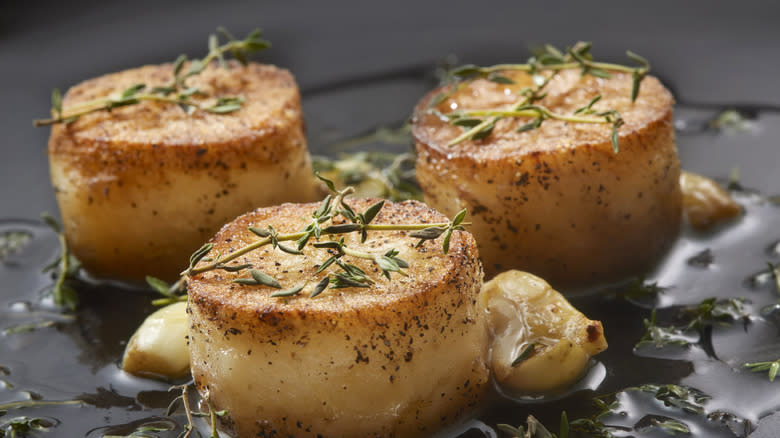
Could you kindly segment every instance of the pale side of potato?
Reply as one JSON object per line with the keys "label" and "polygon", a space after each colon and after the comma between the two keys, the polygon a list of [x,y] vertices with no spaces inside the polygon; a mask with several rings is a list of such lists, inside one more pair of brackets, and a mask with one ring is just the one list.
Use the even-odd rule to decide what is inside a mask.
{"label": "pale side of potato", "polygon": [[[238,215],[255,208],[289,201],[304,202],[319,199],[304,135],[299,93],[293,77],[288,71],[264,64],[232,65],[229,71],[214,64],[187,82],[211,96],[242,96],[245,100],[240,110],[227,114],[214,114],[198,111],[188,116],[178,105],[144,101],[138,104],[83,116],[73,123],[53,126],[49,144],[50,171],[68,243],[73,253],[92,275],[140,283],[146,274],[172,280],[186,265],[188,256],[224,224]],[[120,91],[134,84],[143,83],[150,87],[167,83],[172,76],[172,65],[167,64],[141,67],[88,80],[70,89],[64,99],[64,108]]]}
{"label": "pale side of potato", "polygon": [[182,302],[169,305],[156,311],[146,318],[130,339],[126,347],[122,363],[122,369],[129,373],[141,376],[174,379],[186,376],[189,372],[189,353],[187,345],[187,331],[188,323],[186,311],[186,303]]}
{"label": "pale side of potato", "polygon": [[[537,129],[517,133],[519,127],[529,122],[528,118],[502,118],[487,138],[448,146],[449,142],[463,133],[463,128],[449,124],[427,107],[442,89],[431,91],[416,108],[412,130],[418,154],[416,164],[417,177],[427,204],[448,215],[468,207],[473,225],[470,229],[477,240],[487,278],[507,269],[521,269],[539,275],[558,287],[591,285],[599,282],[619,280],[649,269],[666,251],[678,236],[681,219],[680,168],[676,150],[672,114],[673,97],[656,78],[648,77],[643,80],[637,102],[631,103],[631,74],[614,73],[609,80],[580,75],[580,71],[563,71],[548,84],[546,97],[539,102],[556,113],[571,114],[599,94],[603,97],[593,107],[598,111],[617,109],[625,121],[619,132],[619,152],[615,153],[610,139],[612,127],[606,124],[570,123],[558,120],[547,120]],[[509,85],[478,79],[467,83],[435,108],[442,113],[457,110],[509,107],[518,100],[517,90],[531,84],[531,76],[521,72],[504,72],[517,83]]]}
{"label": "pale side of potato", "polygon": [[487,310],[491,336],[491,369],[498,384],[515,393],[541,393],[562,389],[576,381],[583,373],[591,357],[608,348],[601,322],[588,319],[542,279],[531,274],[515,270],[502,273],[483,285],[480,295],[480,304]]}
{"label": "pale side of potato", "polygon": [[[309,282],[300,295],[286,299],[269,296],[276,290],[266,286],[244,286],[231,281],[249,274],[212,271],[196,275],[189,280],[189,335],[192,373],[198,390],[219,410],[226,410],[225,425],[235,436],[356,437],[401,437],[428,436],[472,410],[490,388],[487,364],[488,333],[484,312],[478,308],[477,298],[483,278],[475,241],[468,232],[454,232],[448,254],[443,255],[441,237],[416,248],[417,240],[403,231],[371,231],[363,244],[355,232],[344,237],[348,248],[382,254],[393,247],[401,252],[397,256],[409,263],[408,276],[393,274],[391,282],[384,278],[373,261],[344,256],[344,261],[358,266],[377,282],[369,288],[328,289],[314,299],[307,296],[325,274],[314,271],[332,254],[307,245],[303,255],[292,255],[267,247],[244,255],[232,263],[250,263],[288,288]],[[308,223],[318,204],[288,204],[253,211],[226,225],[212,240],[216,252],[235,250],[257,239],[247,228],[272,226],[281,233],[298,231]],[[447,222],[447,218],[417,201],[387,203],[372,223],[418,223]],[[363,211],[377,199],[348,201],[356,211]],[[336,265],[325,272],[339,271]]]}
{"label": "pale side of potato", "polygon": [[683,212],[689,223],[697,230],[705,230],[739,217],[742,211],[741,206],[718,183],[711,179],[688,171],[682,171],[680,177],[680,182],[683,199]]}

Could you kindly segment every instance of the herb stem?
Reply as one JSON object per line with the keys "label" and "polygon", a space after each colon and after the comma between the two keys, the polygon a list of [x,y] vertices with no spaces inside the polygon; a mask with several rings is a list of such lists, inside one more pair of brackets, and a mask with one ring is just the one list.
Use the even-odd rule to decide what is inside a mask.
{"label": "herb stem", "polygon": [[184,384],[185,385],[176,386],[171,389],[178,388],[182,391],[181,395],[182,403],[188,423],[185,427],[186,431],[180,436],[183,438],[189,438],[191,435],[194,429],[193,419],[191,411],[189,402],[189,398],[188,385]]}
{"label": "herb stem", "polygon": [[[81,105],[75,111],[71,107],[70,112],[64,113],[60,116],[55,118],[34,120],[34,126],[38,127],[62,123],[70,119],[75,119],[87,114],[99,111],[109,110],[117,107],[117,103],[122,101],[121,96],[111,96],[105,98],[92,101],[89,106]],[[154,101],[166,103],[185,105],[200,111],[206,111],[205,107],[189,99],[168,97],[157,94],[145,93],[140,94],[133,94],[132,101]]]}
{"label": "herb stem", "polygon": [[207,65],[219,57],[228,52],[234,51],[241,50],[245,47],[246,43],[243,41],[239,41],[233,40],[209,51],[209,52],[201,61],[203,65]]}
{"label": "herb stem", "polygon": [[[559,71],[563,70],[581,68],[583,65],[589,68],[628,73],[636,72],[637,68],[616,64],[600,62],[596,62],[587,60],[583,60],[580,62],[574,62],[554,64],[544,65],[541,70]],[[539,70],[538,66],[530,64],[499,64],[480,68],[479,69],[480,72],[489,73],[512,70],[530,72]],[[639,71],[647,71],[647,67],[641,67]]]}
{"label": "herb stem", "polygon": [[371,260],[375,260],[375,255],[367,252],[351,249],[345,246],[341,246],[341,251],[343,251],[345,255],[348,255],[353,257]]}
{"label": "herb stem", "polygon": [[[385,231],[420,230],[431,228],[445,228],[450,225],[449,221],[444,223],[413,224],[370,224],[364,225],[364,229],[369,230]],[[463,222],[461,225],[467,226],[472,224],[469,222]]]}
{"label": "herb stem", "polygon": [[507,110],[498,110],[494,109],[482,110],[463,110],[463,113],[468,116],[526,117],[541,116],[545,119],[554,119],[576,123],[609,123],[602,117],[585,117],[555,113],[546,108],[534,105],[533,109]]}
{"label": "herb stem", "polygon": [[459,136],[449,142],[447,146],[453,146],[472,137],[478,133],[482,131],[498,121],[501,117],[495,116],[493,118],[484,120],[477,125],[468,130],[464,132]]}
{"label": "herb stem", "polygon": [[211,434],[208,438],[220,438],[217,428],[217,424],[216,423],[217,419],[217,415],[212,404],[210,399],[207,397],[206,402],[209,409],[210,424],[211,428]]}
{"label": "herb stem", "polygon": [[[467,139],[472,138],[479,133],[498,122],[503,116],[497,114],[488,119],[487,118],[477,125],[463,133],[448,143],[448,146],[453,146]],[[545,78],[537,87],[536,90],[529,90],[530,92],[526,94],[526,96],[514,105],[512,107],[511,111],[517,111],[531,103],[533,99],[537,97],[536,93],[545,87],[557,73],[553,73]]]}
{"label": "herb stem", "polygon": [[0,405],[0,412],[9,410],[14,409],[19,409],[35,407],[46,406],[75,405],[79,405],[85,403],[80,400],[49,401],[39,400],[24,400],[22,401],[12,402]]}
{"label": "herb stem", "polygon": [[[632,79],[631,101],[635,102],[638,96],[640,84],[649,71],[650,66],[646,59],[629,51],[626,55],[640,65],[635,67],[594,61],[590,51],[592,43],[580,42],[563,52],[549,45],[545,46],[544,50],[531,58],[524,64],[501,64],[484,67],[466,65],[452,70],[449,74],[450,79],[457,81],[481,78],[500,84],[517,84],[512,78],[502,75],[506,71],[522,71],[530,75],[533,85],[521,89],[516,92],[522,99],[509,110],[500,108],[484,110],[458,110],[445,114],[437,113],[445,118],[451,124],[462,127],[466,131],[449,142],[447,146],[453,146],[463,141],[484,139],[491,135],[497,122],[504,117],[533,117],[530,122],[517,128],[517,132],[523,132],[539,128],[544,120],[555,119],[575,123],[599,123],[612,124],[611,143],[616,154],[619,148],[619,136],[618,129],[626,123],[615,109],[598,112],[592,109],[593,104],[601,99],[600,95],[595,96],[587,106],[578,109],[570,116],[554,113],[543,106],[533,104],[545,98],[543,91],[553,77],[563,70],[580,69],[582,76],[589,75],[604,79],[611,78],[611,72],[629,73]],[[452,87],[452,92],[439,94],[445,98],[456,91],[457,87]],[[434,99],[437,105],[445,99]],[[597,117],[581,117],[584,115],[593,115]]]}
{"label": "herb stem", "polygon": [[60,256],[60,264],[61,264],[53,290],[53,299],[55,303],[60,306],[65,303],[65,298],[62,293],[64,284],[70,269],[70,257],[66,239],[64,233],[58,233],[58,239],[61,247]]}
{"label": "herb stem", "polygon": [[[187,72],[181,71],[188,60],[187,55],[182,55],[173,63],[173,77],[166,86],[155,86],[142,93],[147,89],[146,84],[136,84],[117,94],[80,103],[67,108],[67,114],[62,107],[62,95],[56,88],[52,93],[52,112],[57,116],[47,119],[34,120],[33,125],[37,127],[71,122],[86,114],[101,111],[110,111],[115,108],[137,104],[142,101],[153,101],[180,105],[189,114],[196,109],[218,114],[226,114],[240,109],[243,103],[243,97],[218,97],[214,106],[205,107],[191,101],[190,97],[196,94],[205,95],[200,89],[186,86],[186,79],[204,71],[209,64],[216,60],[227,68],[223,55],[230,51],[238,61],[246,65],[246,54],[270,47],[270,43],[260,38],[261,32],[258,28],[242,40],[236,40],[224,29],[217,30],[229,38],[228,42],[218,47],[218,35],[211,35],[209,39],[209,51],[204,58],[191,60]],[[167,97],[175,93],[175,97]]]}
{"label": "herb stem", "polygon": [[[272,243],[272,238],[266,237],[251,243],[231,253],[218,258],[210,263],[184,271],[182,275],[190,276],[209,271],[217,268],[222,265],[250,252]],[[364,229],[368,231],[420,230],[437,227],[442,228],[449,226],[449,222],[445,223],[415,224],[369,224],[363,225]],[[296,241],[308,233],[305,232],[298,232],[287,234],[279,234],[276,241]],[[321,235],[333,235],[344,234],[341,232],[330,232],[323,230]],[[374,259],[374,255],[368,254],[368,257],[357,256],[357,257]],[[174,286],[180,285],[181,280],[180,278]],[[469,221],[461,225],[467,226],[471,224]]]}

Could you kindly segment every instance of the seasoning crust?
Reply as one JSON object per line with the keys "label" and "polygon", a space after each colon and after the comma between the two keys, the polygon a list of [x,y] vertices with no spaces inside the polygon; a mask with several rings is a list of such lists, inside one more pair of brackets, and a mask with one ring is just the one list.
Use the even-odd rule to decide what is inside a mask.
{"label": "seasoning crust", "polygon": [[[592,108],[597,111],[618,110],[626,123],[619,129],[619,152],[614,152],[610,137],[612,126],[600,123],[574,123],[552,119],[545,120],[539,128],[523,132],[516,132],[529,119],[507,117],[499,120],[490,136],[481,140],[467,140],[452,146],[447,145],[464,130],[450,124],[429,109],[430,101],[446,88],[433,89],[416,107],[412,130],[418,155],[416,165],[417,177],[428,204],[447,215],[468,207],[487,276],[512,268],[527,270],[548,280],[555,286],[585,285],[621,279],[648,269],[670,246],[678,234],[681,214],[679,167],[673,129],[673,98],[656,78],[648,76],[643,80],[636,102],[631,102],[632,75],[616,72],[608,79],[580,75],[580,71],[564,70],[552,79],[540,104],[557,113],[570,114],[586,105],[597,95],[603,96]],[[499,84],[482,79],[469,82],[435,108],[442,113],[460,109],[481,109],[511,106],[518,98],[515,92],[531,84],[531,76],[523,72],[503,72],[517,84]]]}
{"label": "seasoning crust", "polygon": [[[197,87],[210,97],[192,97],[206,103],[221,96],[240,96],[245,100],[239,110],[228,114],[214,114],[199,110],[189,115],[179,106],[168,103],[146,101],[120,108],[83,115],[72,123],[53,125],[49,144],[49,155],[52,180],[60,206],[67,238],[74,253],[93,275],[132,281],[142,280],[147,274],[173,279],[186,264],[186,258],[227,221],[253,208],[289,201],[311,201],[318,197],[304,135],[299,93],[293,77],[288,71],[271,66],[252,63],[245,66],[232,62],[227,70],[212,62],[201,74],[188,78],[188,85]],[[63,104],[64,109],[118,92],[143,82],[148,87],[167,85],[173,76],[173,65],[163,64],[146,66],[103,76],[83,82],[66,92]]]}
{"label": "seasoning crust", "polygon": [[[487,330],[484,312],[478,310],[476,299],[483,279],[475,241],[468,232],[454,231],[448,255],[441,252],[441,238],[416,247],[417,239],[408,237],[406,231],[371,231],[364,245],[354,233],[345,236],[346,247],[378,254],[394,248],[399,251],[398,257],[408,262],[407,277],[392,273],[392,280],[385,279],[373,261],[344,256],[344,260],[363,269],[376,283],[370,288],[328,289],[314,299],[307,296],[325,273],[315,274],[316,268],[330,256],[326,250],[305,246],[303,255],[291,255],[269,246],[250,252],[230,263],[251,265],[278,280],[285,289],[309,281],[299,296],[275,298],[269,295],[277,290],[267,286],[248,286],[231,282],[247,274],[214,270],[195,275],[188,281],[189,297],[191,364],[197,388],[220,408],[228,411],[227,425],[239,436],[273,436],[287,433],[296,436],[417,436],[435,431],[474,407],[488,389]],[[258,239],[247,228],[272,226],[282,234],[304,229],[319,204],[286,204],[257,210],[240,217],[224,227],[212,240],[214,253],[228,253]],[[386,203],[373,223],[391,224],[447,222],[447,218],[417,201]],[[375,203],[377,199],[348,201],[357,212]]]}

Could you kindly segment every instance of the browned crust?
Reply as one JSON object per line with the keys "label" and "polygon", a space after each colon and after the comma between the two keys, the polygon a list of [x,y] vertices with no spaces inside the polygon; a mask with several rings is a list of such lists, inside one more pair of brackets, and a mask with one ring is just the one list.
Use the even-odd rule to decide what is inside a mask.
{"label": "browned crust", "polygon": [[[187,84],[201,89],[209,97],[194,97],[207,106],[220,96],[239,96],[245,99],[241,109],[225,115],[198,111],[189,115],[175,104],[144,101],[134,105],[84,115],[73,123],[54,125],[48,146],[52,178],[69,244],[91,275],[138,282],[147,274],[170,279],[177,277],[189,255],[227,221],[257,206],[276,204],[284,201],[303,202],[315,199],[317,195],[304,135],[299,93],[293,77],[288,71],[273,66],[250,63],[246,67],[232,62],[229,69],[218,67],[215,62],[197,76],[189,78]],[[146,66],[106,75],[75,85],[64,97],[64,111],[80,103],[119,92],[135,84],[144,83],[149,87],[168,84],[173,76],[172,64]],[[268,187],[270,181],[283,187]]]}
{"label": "browned crust", "polygon": [[[173,167],[180,169],[210,169],[215,173],[224,172],[233,166],[242,167],[248,162],[279,163],[295,148],[278,146],[291,144],[305,147],[302,131],[300,97],[293,76],[287,71],[273,66],[250,63],[246,67],[233,63],[228,71],[212,63],[199,75],[189,79],[187,84],[199,88],[210,96],[203,101],[207,103],[221,96],[242,96],[245,100],[241,109],[230,114],[214,114],[202,111],[189,115],[176,105],[147,101],[121,108],[84,115],[72,124],[53,125],[48,152],[55,158],[72,162],[84,176],[98,176],[108,167],[116,174],[138,169],[149,169],[149,177]],[[147,66],[106,75],[79,83],[66,93],[63,104],[65,112],[73,105],[119,92],[133,84],[146,83],[148,87],[168,84],[173,73],[171,64]]]}
{"label": "browned crust", "polygon": [[[426,95],[416,107],[412,130],[417,150],[417,177],[428,203],[448,215],[467,205],[475,223],[473,229],[478,241],[488,277],[511,267],[529,270],[557,285],[580,285],[622,278],[649,268],[672,244],[678,233],[680,221],[679,165],[674,144],[673,98],[657,79],[649,77],[643,81],[637,102],[630,102],[631,76],[617,73],[609,80],[580,76],[578,72],[564,72],[550,83],[547,97],[540,103],[558,113],[569,114],[586,105],[598,93],[605,97],[594,107],[598,110],[618,109],[626,122],[619,132],[620,153],[614,153],[610,139],[611,126],[546,120],[539,129],[520,133],[514,131],[529,120],[520,118],[503,118],[488,138],[449,146],[449,142],[465,131],[451,125],[427,109],[434,96],[447,89],[441,87]],[[503,93],[505,86],[478,79],[460,90],[436,108],[447,113],[449,108],[488,108],[513,104],[518,96]],[[512,77],[523,87],[529,79],[519,73]]]}
{"label": "browned crust", "polygon": [[[448,86],[441,86],[428,93],[416,106],[412,122],[412,133],[419,146],[425,147],[431,155],[447,158],[457,165],[511,161],[557,152],[561,149],[600,149],[611,154],[612,146],[610,140],[611,128],[609,124],[572,123],[558,120],[546,120],[539,129],[518,133],[516,129],[528,122],[528,118],[506,117],[499,121],[490,136],[481,140],[467,140],[450,147],[449,142],[464,132],[463,128],[452,125],[428,110],[434,97],[449,90]],[[593,107],[597,110],[617,109],[626,123],[619,130],[621,138],[639,135],[650,125],[671,117],[674,101],[672,95],[655,77],[649,76],[643,80],[637,101],[632,103],[630,97],[632,80],[630,74],[616,73],[608,80],[587,76],[581,77],[579,71],[563,71],[546,87],[547,96],[537,103],[557,113],[572,114],[576,109],[586,106],[594,96],[601,94],[604,98]],[[504,72],[517,83],[509,86],[480,79],[472,82],[439,104],[436,109],[445,114],[451,111],[451,105],[455,104],[457,109],[507,108],[520,99],[515,93],[519,88],[529,85],[530,77],[522,72]]]}
{"label": "browned crust", "polygon": [[[251,263],[258,269],[280,280],[284,287],[293,287],[308,279],[310,284],[301,295],[286,299],[269,297],[274,289],[264,286],[247,286],[236,284],[231,280],[248,274],[211,271],[192,277],[188,283],[190,306],[197,306],[200,312],[235,328],[251,330],[256,327],[274,327],[280,336],[303,322],[326,329],[342,323],[383,327],[404,321],[404,315],[418,313],[420,308],[430,307],[430,313],[447,312],[464,304],[473,305],[477,296],[473,285],[481,282],[481,270],[475,241],[468,232],[453,232],[449,254],[442,254],[440,238],[415,249],[418,239],[408,237],[406,231],[373,231],[365,244],[360,244],[352,234],[345,239],[349,247],[371,252],[385,252],[388,243],[399,250],[410,251],[408,278],[393,273],[391,282],[385,279],[374,262],[350,257],[344,258],[366,271],[377,283],[370,288],[328,289],[315,299],[308,298],[308,292],[326,273],[315,274],[316,267],[329,255],[323,250],[306,247],[302,256],[289,255],[267,247],[238,258],[234,264]],[[293,232],[305,228],[318,204],[291,204],[259,209],[244,215],[222,228],[212,240],[215,252],[226,254],[258,238],[246,229],[251,225],[264,227],[270,224],[281,233]],[[419,202],[408,201],[401,203],[387,203],[373,223],[423,223],[446,222],[447,218]],[[349,201],[356,211],[363,210],[377,199]]]}

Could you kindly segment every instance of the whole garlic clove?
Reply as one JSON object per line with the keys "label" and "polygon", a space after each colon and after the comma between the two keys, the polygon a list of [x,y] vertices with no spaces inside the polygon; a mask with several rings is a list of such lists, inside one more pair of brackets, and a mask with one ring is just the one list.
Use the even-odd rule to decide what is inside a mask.
{"label": "whole garlic clove", "polygon": [[131,338],[125,350],[122,365],[123,370],[132,374],[147,377],[179,378],[186,376],[189,372],[189,351],[187,345],[187,325],[186,302],[179,302],[160,309],[148,316]]}
{"label": "whole garlic clove", "polygon": [[483,285],[480,295],[480,303],[487,310],[491,336],[491,368],[497,382],[515,392],[538,393],[560,389],[575,382],[582,374],[590,358],[608,347],[601,322],[588,319],[545,281],[529,273],[513,270],[502,273]]}

